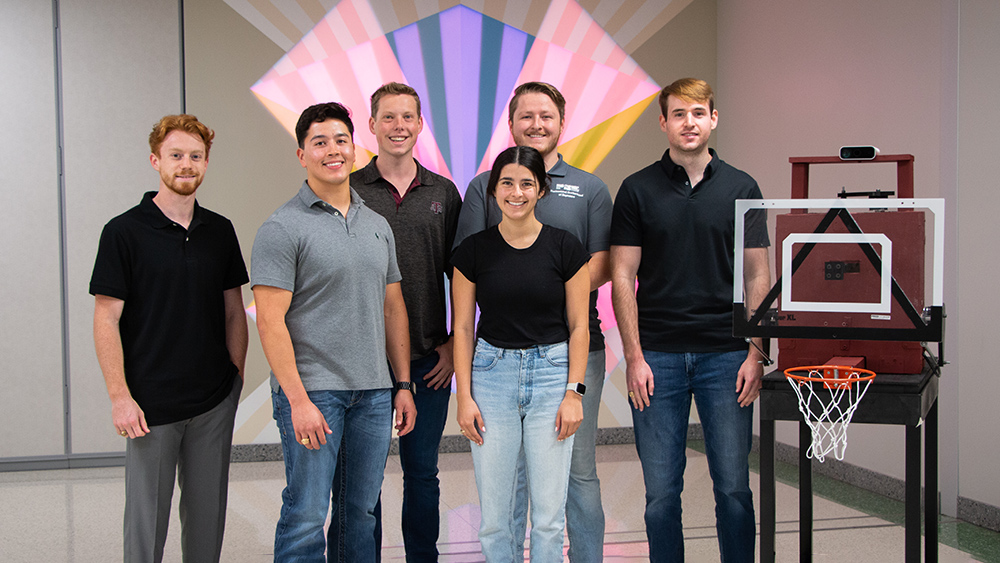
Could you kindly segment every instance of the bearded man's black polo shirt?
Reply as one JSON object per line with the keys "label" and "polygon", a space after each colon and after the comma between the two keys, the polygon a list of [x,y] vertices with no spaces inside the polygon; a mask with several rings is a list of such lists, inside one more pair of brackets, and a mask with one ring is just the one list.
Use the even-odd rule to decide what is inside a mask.
{"label": "bearded man's black polo shirt", "polygon": [[102,233],[89,291],[94,295],[103,295],[124,300],[124,306],[119,325],[124,355],[125,378],[130,391],[151,426],[175,422],[203,414],[218,405],[230,392],[238,370],[231,360],[226,344],[224,291],[242,286],[249,280],[234,228],[229,220],[196,204],[191,224],[186,230],[166,217],[153,201],[156,192],[147,192],[139,205],[108,222]]}

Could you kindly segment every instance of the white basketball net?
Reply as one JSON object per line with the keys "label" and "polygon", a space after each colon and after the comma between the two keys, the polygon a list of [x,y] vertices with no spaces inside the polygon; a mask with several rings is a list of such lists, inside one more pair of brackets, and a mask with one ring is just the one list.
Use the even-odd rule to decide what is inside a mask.
{"label": "white basketball net", "polygon": [[[858,372],[842,370],[840,376],[828,383],[805,381],[801,381],[791,377],[787,378],[798,398],[800,411],[811,430],[812,443],[807,450],[807,458],[825,462],[825,456],[833,452],[837,460],[843,460],[847,445],[846,432],[852,417],[872,379],[858,380]],[[810,369],[808,377],[815,378],[824,377],[821,369]],[[843,382],[849,379],[850,383]]]}

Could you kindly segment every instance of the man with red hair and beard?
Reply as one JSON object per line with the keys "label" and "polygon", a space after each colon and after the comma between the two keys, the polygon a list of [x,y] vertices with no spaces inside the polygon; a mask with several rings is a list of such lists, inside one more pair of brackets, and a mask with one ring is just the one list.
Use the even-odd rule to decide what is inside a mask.
{"label": "man with red hair and beard", "polygon": [[235,415],[241,390],[248,338],[241,288],[249,280],[235,231],[228,219],[199,206],[194,196],[204,177],[214,132],[191,115],[169,115],[157,122],[149,137],[151,166],[160,174],[159,191],[146,193],[139,205],[108,222],[102,233],[89,291],[95,296],[94,334],[96,350],[112,404],[112,421],[116,432],[126,439],[126,497],[124,525],[124,562],[157,562],[162,561],[175,478],[179,468],[181,540],[184,561],[219,561],[225,524],[230,453]]}

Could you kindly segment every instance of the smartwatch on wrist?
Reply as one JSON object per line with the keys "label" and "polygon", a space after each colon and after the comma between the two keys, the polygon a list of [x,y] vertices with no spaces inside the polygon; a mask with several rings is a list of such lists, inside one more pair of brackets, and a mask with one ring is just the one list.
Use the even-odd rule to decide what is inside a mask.
{"label": "smartwatch on wrist", "polygon": [[584,396],[586,392],[586,388],[585,384],[581,383],[568,383],[566,387],[567,391],[572,391],[581,396]]}

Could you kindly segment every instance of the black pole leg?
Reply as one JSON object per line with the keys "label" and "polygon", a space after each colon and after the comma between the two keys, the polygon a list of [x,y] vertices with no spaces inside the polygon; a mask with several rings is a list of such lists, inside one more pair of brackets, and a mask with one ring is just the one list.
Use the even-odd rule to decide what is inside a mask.
{"label": "black pole leg", "polygon": [[928,412],[925,422],[925,498],[924,502],[925,520],[925,554],[924,559],[926,563],[938,563],[938,517],[940,510],[938,484],[938,405],[936,400]]}
{"label": "black pole leg", "polygon": [[760,563],[774,563],[775,559],[776,509],[775,454],[775,421],[760,419],[760,511]]}
{"label": "black pole leg", "polygon": [[920,430],[917,426],[907,425],[905,432],[905,466],[905,562],[910,563],[920,563],[921,558],[920,549],[920,515],[920,496],[921,482],[920,478],[921,466],[921,439]]}
{"label": "black pole leg", "polygon": [[813,504],[811,462],[807,455],[807,452],[812,440],[810,428],[802,419],[799,423],[799,482],[800,540],[800,562],[805,563],[810,563],[812,559]]}

